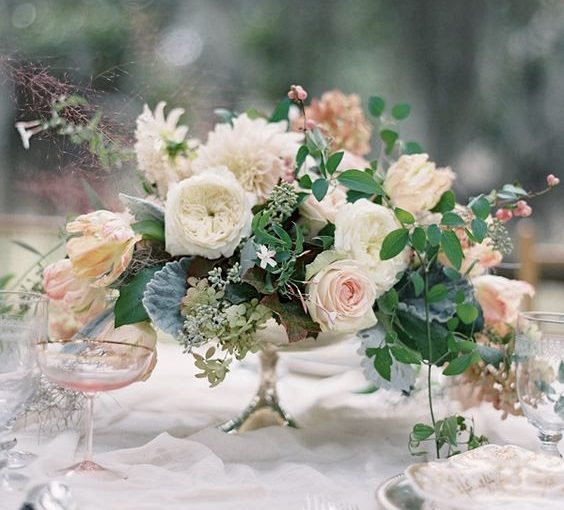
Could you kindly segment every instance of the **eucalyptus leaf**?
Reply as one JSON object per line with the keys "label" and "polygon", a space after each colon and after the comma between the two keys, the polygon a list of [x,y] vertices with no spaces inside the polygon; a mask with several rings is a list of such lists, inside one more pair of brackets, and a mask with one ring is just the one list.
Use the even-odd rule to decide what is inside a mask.
{"label": "eucalyptus leaf", "polygon": [[151,219],[157,220],[164,224],[164,209],[161,207],[147,200],[137,197],[130,196],[126,194],[120,193],[119,196],[121,202],[135,217],[137,221],[141,221]]}

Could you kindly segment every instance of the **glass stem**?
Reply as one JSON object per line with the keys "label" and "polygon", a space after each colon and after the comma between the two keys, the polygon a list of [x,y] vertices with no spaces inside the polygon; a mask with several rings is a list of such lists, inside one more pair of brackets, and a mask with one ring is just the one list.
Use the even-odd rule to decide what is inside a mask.
{"label": "glass stem", "polygon": [[541,442],[541,451],[551,456],[558,457],[562,457],[558,449],[558,444],[562,437],[562,433],[550,434],[546,434],[540,431],[538,435]]}
{"label": "glass stem", "polygon": [[85,423],[86,429],[85,442],[86,440],[84,460],[87,461],[92,461],[93,455],[92,451],[93,449],[93,419],[94,399],[95,395],[92,393],[87,393],[85,394],[87,402],[85,417]]}

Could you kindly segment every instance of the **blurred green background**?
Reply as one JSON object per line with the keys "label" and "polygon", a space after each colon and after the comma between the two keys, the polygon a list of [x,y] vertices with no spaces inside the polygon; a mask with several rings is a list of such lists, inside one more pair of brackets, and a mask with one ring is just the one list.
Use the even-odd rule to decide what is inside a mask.
{"label": "blurred green background", "polygon": [[[123,124],[123,132],[132,133],[135,119],[145,101],[153,106],[160,100],[185,108],[192,133],[204,139],[214,119],[214,107],[271,109],[292,83],[302,83],[314,96],[333,88],[359,93],[365,101],[373,94],[412,104],[412,116],[402,128],[406,138],[416,139],[439,165],[451,165],[457,173],[457,190],[467,196],[517,178],[528,188],[542,187],[547,173],[559,173],[564,152],[564,2],[560,0],[162,0],[0,0],[0,54],[16,60],[46,64],[53,73],[96,93],[96,102]],[[33,118],[17,101],[17,91],[5,75],[0,90],[0,213],[64,215],[78,212],[86,206],[76,192],[84,175],[108,201],[118,186],[127,186],[122,173],[95,173],[63,145],[39,141],[25,152],[14,128],[14,121]],[[533,204],[540,238],[558,240],[564,204],[560,190]]]}

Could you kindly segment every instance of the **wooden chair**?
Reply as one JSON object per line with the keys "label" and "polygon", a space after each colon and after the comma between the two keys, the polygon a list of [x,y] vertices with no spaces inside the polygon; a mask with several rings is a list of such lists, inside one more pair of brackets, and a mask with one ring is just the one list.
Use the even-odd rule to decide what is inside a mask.
{"label": "wooden chair", "polygon": [[[517,237],[519,264],[517,272],[517,277],[522,280],[529,282],[536,287],[542,277],[547,276],[557,279],[562,279],[564,272],[564,245],[552,243],[537,243],[535,227],[533,220],[521,220],[518,225],[517,230]],[[533,299],[527,297],[524,305],[524,309],[530,310],[533,304]]]}

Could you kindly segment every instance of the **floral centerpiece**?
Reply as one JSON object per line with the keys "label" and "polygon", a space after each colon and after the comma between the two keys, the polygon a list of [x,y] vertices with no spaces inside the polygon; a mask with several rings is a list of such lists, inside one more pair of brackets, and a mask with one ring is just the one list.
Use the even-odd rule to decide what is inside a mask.
{"label": "floral centerpiece", "polygon": [[[482,364],[495,367],[504,361],[504,351],[496,344],[514,318],[508,300],[533,290],[523,284],[487,274],[511,247],[504,224],[514,216],[530,216],[532,195],[515,183],[473,198],[466,203],[458,203],[452,190],[455,175],[449,167],[438,167],[416,142],[401,139],[400,124],[410,114],[410,105],[398,104],[387,110],[384,99],[371,96],[368,105],[372,123],[364,116],[359,97],[332,90],[307,105],[307,91],[295,85],[270,115],[253,110],[241,114],[224,110],[217,111],[222,119],[202,142],[189,136],[189,127],[178,124],[183,111],[175,108],[167,116],[162,102],[152,111],[146,106],[137,121],[135,154],[147,197],[122,196],[123,212],[100,210],[79,216],[67,224],[66,258],[45,268],[43,286],[52,301],[51,335],[65,339],[77,334],[136,335],[141,343],[155,345],[155,328],[172,335],[195,360],[198,375],[214,386],[224,380],[234,360],[265,348],[259,334],[274,321],[285,330],[283,342],[296,343],[328,334],[359,333],[362,341],[361,354],[366,375],[379,386],[411,391],[422,366],[428,381],[431,424],[416,424],[409,444],[415,451],[423,441],[434,441],[438,455],[444,447],[449,455],[458,451],[462,442],[471,448],[483,443],[461,416],[435,418],[430,384],[433,367],[439,367],[443,374],[456,376]],[[56,129],[62,134],[87,133],[86,127],[66,125],[64,98],[57,105],[55,118],[18,124],[25,142],[43,130]],[[379,141],[378,158],[370,162],[365,159],[374,129]],[[547,191],[559,183],[557,178],[549,175]],[[506,291],[514,294],[504,301]]]}

